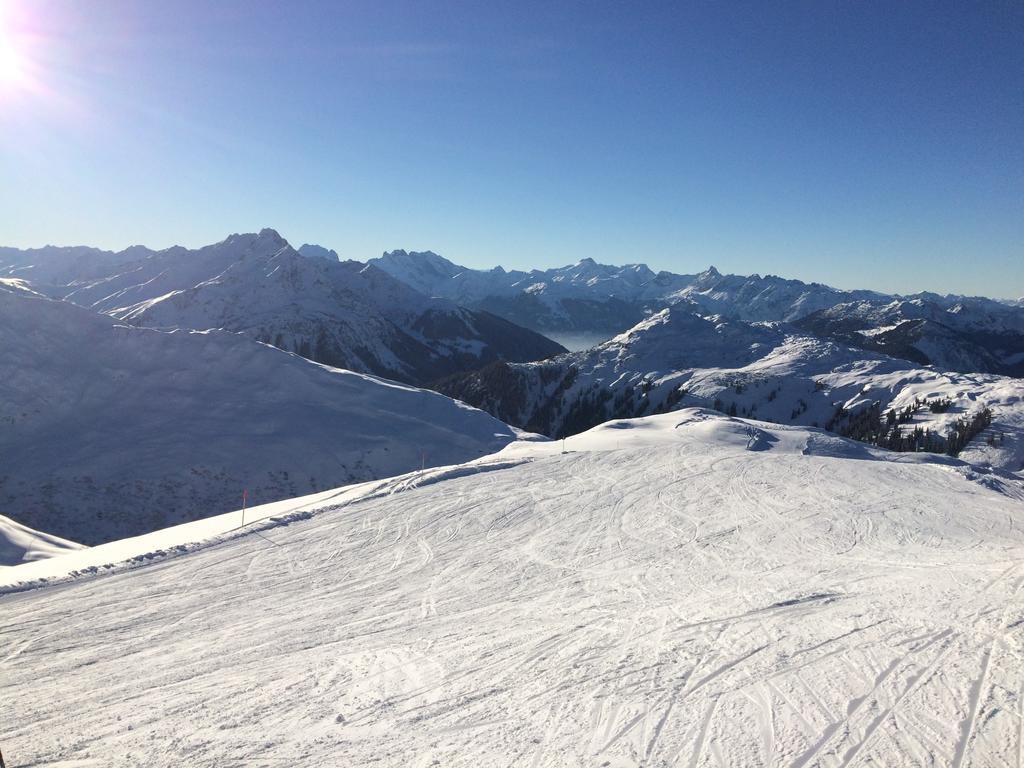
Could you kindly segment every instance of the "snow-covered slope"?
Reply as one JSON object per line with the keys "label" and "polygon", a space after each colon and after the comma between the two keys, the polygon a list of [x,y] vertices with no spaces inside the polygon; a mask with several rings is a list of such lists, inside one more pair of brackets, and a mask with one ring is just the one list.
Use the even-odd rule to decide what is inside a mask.
{"label": "snow-covered slope", "polygon": [[0,703],[4,755],[13,765],[179,765],[582,766],[974,766],[1016,765],[1022,747],[1020,646],[1024,639],[1024,518],[1019,482],[944,459],[939,463],[914,455],[887,456],[816,430],[788,428],[689,411],[608,424],[560,444],[513,445],[493,459],[377,484],[345,503],[172,559],[141,557],[130,571],[4,596],[0,640],[4,687]]}
{"label": "snow-covered slope", "polygon": [[664,297],[672,303],[688,301],[702,314],[720,314],[746,321],[793,321],[813,312],[843,302],[881,298],[881,294],[870,291],[844,291],[820,284],[782,278],[774,275],[760,276],[723,275],[712,266],[696,276],[684,286]]}
{"label": "snow-covered slope", "polygon": [[466,310],[446,300],[432,300],[380,271],[358,263],[299,255],[276,231],[266,229],[257,234],[234,234],[222,242],[193,251],[177,248],[156,252],[136,248],[121,254],[53,250],[0,252],[0,274],[16,275],[48,295],[66,299],[133,324],[165,328],[209,329],[218,328],[243,332],[255,338],[326,364],[421,384],[458,371],[472,369],[498,359],[525,361],[539,359],[565,351],[551,340],[484,312]]}
{"label": "snow-covered slope", "polygon": [[426,464],[448,464],[493,452],[513,439],[513,430],[484,413],[434,393],[316,364],[231,332],[163,332],[117,325],[115,321],[76,305],[0,287],[0,512],[29,526],[84,543],[110,540],[234,508],[245,488],[252,504],[402,472]]}
{"label": "snow-covered slope", "polygon": [[819,426],[841,431],[854,428],[857,415],[876,405],[879,413],[916,407],[916,399],[933,401],[948,398],[952,402],[940,413],[920,404],[902,428],[909,431],[918,426],[945,436],[959,419],[990,407],[994,420],[992,428],[979,436],[969,449],[983,452],[994,465],[1015,471],[1024,467],[1024,380],[981,374],[947,373],[917,366],[913,363],[823,340],[781,324],[750,324],[718,317],[701,317],[674,305],[592,350],[564,355],[543,363],[523,365],[496,365],[442,382],[440,390],[491,412],[506,421],[554,436],[573,434],[610,418],[637,416],[690,405],[712,406],[724,411],[768,419],[775,422]]}
{"label": "snow-covered slope", "polygon": [[840,304],[814,313],[802,319],[798,325],[805,330],[854,345],[950,370],[1000,373],[1019,377],[1024,375],[1024,312],[987,299],[955,298],[924,295],[915,299],[884,302],[861,302]]}
{"label": "snow-covered slope", "polygon": [[0,567],[16,566],[23,563],[40,561],[82,549],[81,545],[53,535],[34,530],[5,516],[0,515]]}
{"label": "snow-covered slope", "polygon": [[563,350],[544,337],[486,313],[469,311],[444,300],[430,299],[380,271],[357,262],[336,263],[302,257],[286,246],[259,248],[257,256],[236,261],[215,278],[192,287],[112,311],[114,315],[135,324],[153,327],[224,328],[240,331],[268,343],[330,365],[385,375],[404,381],[425,383],[455,371],[472,369],[497,359],[524,361],[549,356]]}

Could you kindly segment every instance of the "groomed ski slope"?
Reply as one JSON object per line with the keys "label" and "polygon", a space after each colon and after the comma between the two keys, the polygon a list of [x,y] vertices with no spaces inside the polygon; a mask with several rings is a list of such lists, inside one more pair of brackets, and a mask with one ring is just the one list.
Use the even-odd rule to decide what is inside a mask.
{"label": "groomed ski slope", "polygon": [[1024,510],[1019,479],[909,455],[888,457],[817,431],[748,422],[691,410],[598,427],[565,443],[513,444],[494,457],[458,468],[410,475],[350,493],[345,504],[148,565],[2,596],[0,648],[2,747],[9,765],[256,766],[260,765],[415,766],[1021,766],[1024,741]]}

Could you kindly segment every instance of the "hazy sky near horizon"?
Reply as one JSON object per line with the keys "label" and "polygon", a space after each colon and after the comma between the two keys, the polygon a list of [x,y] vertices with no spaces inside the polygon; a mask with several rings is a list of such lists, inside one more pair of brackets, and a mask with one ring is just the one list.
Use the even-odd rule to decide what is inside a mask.
{"label": "hazy sky near horizon", "polygon": [[723,272],[772,273],[846,287],[1024,296],[1024,2],[1016,2],[536,3],[317,2],[0,0],[0,245],[200,246],[235,232],[274,227],[295,245],[310,241],[334,248],[344,257],[364,260],[388,249],[433,250],[470,267],[542,268],[589,257],[608,263],[646,262],[655,268],[694,273],[713,263]]}

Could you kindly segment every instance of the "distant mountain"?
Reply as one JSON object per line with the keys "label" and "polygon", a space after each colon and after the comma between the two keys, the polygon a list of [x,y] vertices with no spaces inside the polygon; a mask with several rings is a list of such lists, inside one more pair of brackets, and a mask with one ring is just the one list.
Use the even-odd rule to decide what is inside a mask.
{"label": "distant mountain", "polygon": [[[976,414],[985,406],[993,411],[996,429],[1006,434],[996,447],[977,440],[971,445],[981,459],[1016,472],[1024,460],[1024,381],[992,375],[948,373],[917,367],[910,362],[832,342],[779,323],[749,323],[720,316],[701,316],[676,306],[662,311],[620,335],[588,351],[563,355],[537,364],[495,364],[473,374],[464,374],[439,382],[438,390],[484,409],[507,422],[554,437],[575,434],[610,419],[636,417],[689,406],[711,407],[726,413],[788,424],[823,427],[842,434],[859,427],[858,419],[873,407],[880,415],[891,409],[916,409],[905,428],[920,426],[945,435],[959,418]],[[937,412],[915,400],[942,401]]]}
{"label": "distant mountain", "polygon": [[302,255],[311,258],[323,258],[332,261],[341,261],[339,255],[332,249],[328,249],[318,245],[310,244],[304,244],[296,250]]}
{"label": "distant mountain", "polygon": [[907,300],[844,303],[808,315],[796,322],[801,329],[864,349],[871,350],[948,370],[998,373],[1019,377],[1024,376],[1024,312],[987,299],[923,295]]}
{"label": "distant mountain", "polygon": [[[765,321],[798,323],[803,330],[850,345],[961,372],[981,371],[1016,376],[1024,375],[1024,308],[1012,302],[924,293],[904,298],[865,290],[846,290],[769,275],[723,275],[713,267],[692,276],[653,271],[645,265],[608,266],[586,259],[567,267],[534,271],[474,270],[456,265],[435,254],[393,251],[369,262],[426,294],[454,299],[466,306],[483,309],[561,340],[580,334],[593,338],[617,334],[669,306],[681,306],[699,314],[721,316],[750,322]],[[907,320],[914,323],[896,328]]]}
{"label": "distant mountain", "polygon": [[485,413],[435,393],[320,365],[227,331],[167,332],[123,326],[116,319],[30,292],[16,281],[4,280],[0,290],[0,513],[31,527],[86,544],[107,541],[238,508],[245,488],[251,505],[359,481],[395,475],[421,466],[457,463],[496,451],[514,439],[514,430]]}
{"label": "distant mountain", "polygon": [[687,302],[704,313],[729,315],[745,320],[792,320],[842,301],[883,297],[870,291],[841,291],[827,286],[774,277],[722,275],[713,266],[698,274],[686,275],[654,271],[644,264],[629,264],[621,267],[599,264],[589,257],[567,267],[531,271],[475,270],[458,266],[431,252],[417,253],[394,251],[367,262],[425,293],[457,300],[466,306],[531,307],[540,311],[538,322],[550,325],[549,329],[564,330],[596,327],[616,315],[607,313],[605,317],[593,320],[573,305],[614,303],[624,308],[621,317],[649,314],[671,304]]}
{"label": "distant mountain", "polygon": [[316,361],[417,384],[500,360],[530,361],[565,352],[556,342],[486,312],[469,310],[443,299],[431,299],[381,271],[357,262],[332,260],[314,246],[301,256],[274,230],[266,229],[257,234],[236,234],[219,243],[196,250],[177,248],[155,251],[137,247],[116,254],[92,249],[49,248],[26,251],[0,248],[0,274],[23,279],[45,294],[62,298],[135,325],[164,328],[235,330]]}
{"label": "distant mountain", "polygon": [[723,275],[713,267],[695,276],[687,285],[664,296],[671,303],[688,302],[703,314],[719,314],[750,322],[765,321],[794,321],[814,312],[843,302],[875,300],[885,298],[883,294],[865,290],[840,290],[821,284],[781,278],[773,275],[761,276],[756,274],[751,276]]}
{"label": "distant mountain", "polygon": [[488,271],[471,269],[457,265],[432,252],[408,252],[397,249],[367,262],[426,294],[449,299],[470,307],[484,309],[525,327],[553,335],[576,332],[613,334],[636,323],[648,313],[644,303],[644,287],[658,276],[643,264],[614,267],[599,264],[588,258],[563,268],[529,271],[505,271],[500,266]]}

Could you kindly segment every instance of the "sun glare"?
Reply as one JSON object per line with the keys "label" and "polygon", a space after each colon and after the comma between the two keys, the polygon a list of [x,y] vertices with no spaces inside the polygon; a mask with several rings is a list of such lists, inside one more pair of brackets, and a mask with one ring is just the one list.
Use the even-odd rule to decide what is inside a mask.
{"label": "sun glare", "polygon": [[5,82],[14,82],[21,78],[21,67],[20,58],[11,43],[4,34],[0,30],[0,78]]}
{"label": "sun glare", "polygon": [[18,42],[10,15],[6,13],[4,4],[0,2],[0,85],[9,88],[27,85],[26,59],[19,47]]}

